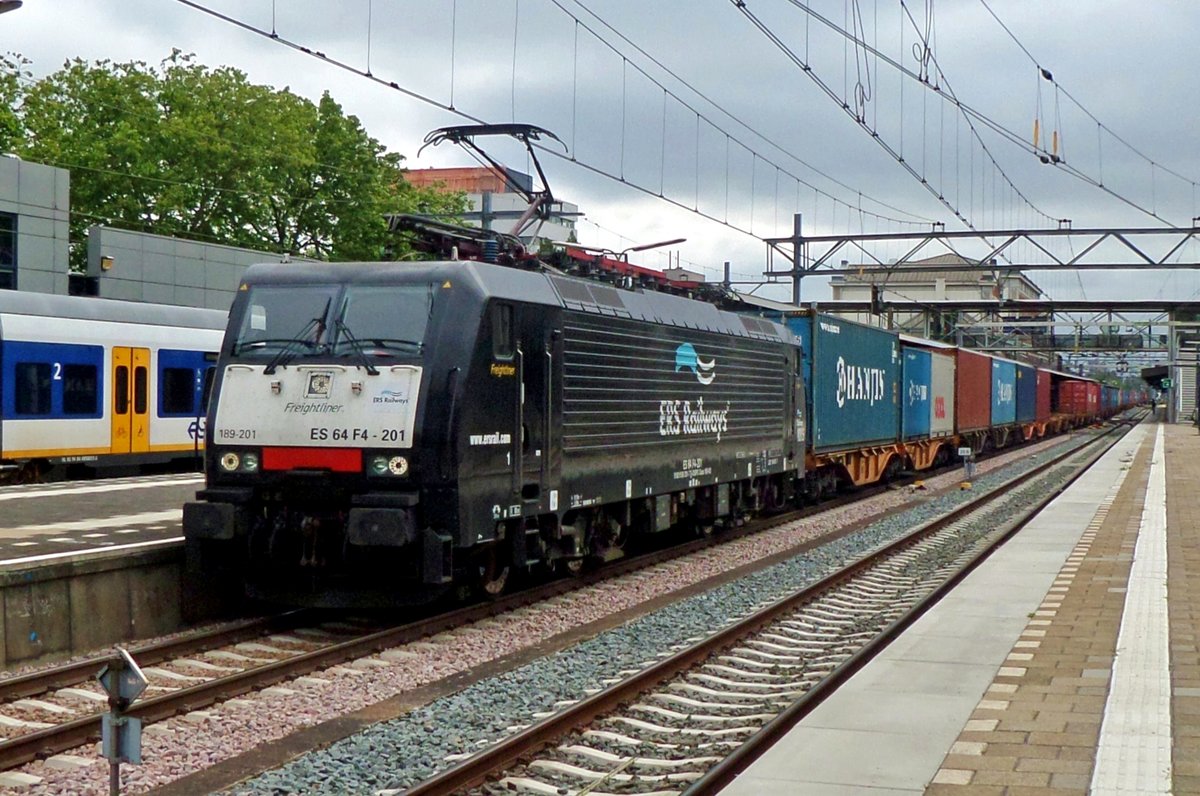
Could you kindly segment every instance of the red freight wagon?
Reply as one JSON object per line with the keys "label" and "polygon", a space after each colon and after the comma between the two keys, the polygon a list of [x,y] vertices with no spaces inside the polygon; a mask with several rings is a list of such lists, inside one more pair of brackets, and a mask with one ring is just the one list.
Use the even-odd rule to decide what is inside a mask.
{"label": "red freight wagon", "polygon": [[990,425],[991,413],[991,386],[992,368],[991,357],[959,348],[957,352],[956,416],[957,425],[960,432],[985,429]]}
{"label": "red freight wagon", "polygon": [[1048,420],[1051,415],[1051,375],[1049,371],[1038,369],[1036,373],[1036,402],[1035,419],[1040,422]]}
{"label": "red freight wagon", "polygon": [[1100,385],[1090,385],[1089,383],[1077,380],[1068,380],[1059,383],[1059,394],[1058,407],[1060,412],[1075,415],[1086,415],[1093,414],[1098,406],[1098,388],[1095,394],[1094,404],[1089,409],[1090,387]]}

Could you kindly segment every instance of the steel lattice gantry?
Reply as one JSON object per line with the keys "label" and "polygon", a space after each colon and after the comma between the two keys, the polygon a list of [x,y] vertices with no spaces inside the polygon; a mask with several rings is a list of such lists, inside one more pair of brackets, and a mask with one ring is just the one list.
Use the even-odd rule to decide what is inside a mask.
{"label": "steel lattice gantry", "polygon": [[[818,309],[924,337],[1006,355],[1057,363],[1075,371],[1088,362],[1113,364],[1113,369],[1136,375],[1139,367],[1168,364],[1174,377],[1168,407],[1179,411],[1179,376],[1194,373],[1200,342],[1200,298],[1105,301],[1034,299],[881,301],[873,289],[874,301],[819,302]],[[953,271],[975,271],[998,280],[1027,271],[1200,269],[1200,227],[1073,229],[1065,225],[1049,230],[1008,230],[803,236],[799,214],[791,237],[769,239],[765,284],[791,280],[793,304],[801,304],[801,280],[822,271],[855,274],[874,285],[885,285],[895,275],[938,273],[929,260],[953,261]]]}
{"label": "steel lattice gantry", "polygon": [[[851,235],[803,236],[800,214],[794,216],[794,231],[791,237],[764,239],[768,246],[768,265],[764,275],[771,284],[784,279],[793,280],[793,302],[799,304],[801,278],[823,269],[836,269],[840,259],[852,255],[861,263],[891,274],[928,272],[929,266],[917,261],[918,256],[953,254],[962,260],[955,270],[973,270],[997,274],[1014,272],[1095,269],[1122,270],[1149,269],[1200,269],[1200,261],[1182,256],[1190,243],[1200,243],[1200,227],[1073,229],[1069,227],[1041,230],[942,231]],[[904,244],[902,256],[885,260],[876,253],[880,244]],[[782,258],[789,267],[775,269],[777,258]]]}

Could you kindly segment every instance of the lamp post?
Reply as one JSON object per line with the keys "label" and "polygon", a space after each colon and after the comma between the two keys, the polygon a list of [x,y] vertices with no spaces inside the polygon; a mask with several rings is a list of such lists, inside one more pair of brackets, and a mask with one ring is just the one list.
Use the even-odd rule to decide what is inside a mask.
{"label": "lamp post", "polygon": [[23,5],[22,0],[0,0],[0,14],[18,9]]}

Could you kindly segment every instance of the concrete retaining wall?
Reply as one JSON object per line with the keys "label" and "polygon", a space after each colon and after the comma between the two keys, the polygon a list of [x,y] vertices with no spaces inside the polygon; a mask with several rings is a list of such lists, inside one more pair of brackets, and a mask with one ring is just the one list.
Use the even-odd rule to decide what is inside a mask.
{"label": "concrete retaining wall", "polygon": [[66,658],[73,655],[99,651],[114,644],[175,632],[182,627],[181,575],[183,568],[183,545],[171,545],[142,551],[114,551],[29,567],[14,566],[0,567],[0,666],[8,668],[45,659]]}

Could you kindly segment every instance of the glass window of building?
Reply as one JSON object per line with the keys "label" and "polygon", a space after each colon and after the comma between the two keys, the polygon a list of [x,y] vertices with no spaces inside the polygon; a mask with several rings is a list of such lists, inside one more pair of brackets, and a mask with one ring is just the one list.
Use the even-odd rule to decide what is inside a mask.
{"label": "glass window of building", "polygon": [[0,289],[16,289],[16,268],[17,218],[14,214],[6,213],[0,213]]}

